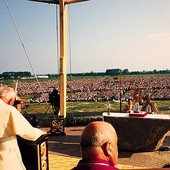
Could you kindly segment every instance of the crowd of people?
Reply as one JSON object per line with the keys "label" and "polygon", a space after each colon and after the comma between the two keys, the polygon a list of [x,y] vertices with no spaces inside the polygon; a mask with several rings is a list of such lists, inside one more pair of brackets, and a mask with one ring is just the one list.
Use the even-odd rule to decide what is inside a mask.
{"label": "crowd of people", "polygon": [[[0,111],[1,109],[0,115],[1,119],[0,120],[0,159],[0,169],[5,170],[26,170],[26,168],[23,161],[24,161],[22,156],[18,142],[18,136],[26,140],[35,141],[44,134],[47,133],[32,126],[24,117],[14,106],[15,101],[17,96],[16,92],[13,88],[6,86],[0,86]],[[106,170],[116,170],[116,167],[118,159],[118,144],[117,146],[118,139],[116,131],[112,125],[106,122],[100,121],[94,121],[96,122],[89,123],[84,129],[81,136],[80,149],[81,147],[82,159],[78,163],[76,167],[73,168],[73,170],[86,170],[91,169],[95,170],[99,169]],[[56,92],[56,89],[53,89],[53,92]],[[32,164],[31,160],[29,163]]]}
{"label": "crowd of people", "polygon": [[[141,89],[145,94],[150,93],[152,94],[152,99],[166,100],[170,100],[170,92],[169,94],[170,86],[170,76],[152,76],[130,77],[124,77],[112,77],[108,78],[104,77],[99,78],[93,77],[95,78],[86,78],[70,80],[67,81],[67,101],[100,101],[119,100],[121,95],[121,99],[125,100],[133,95],[135,89]],[[33,97],[28,101],[37,102],[44,102],[48,101],[48,96],[55,86],[55,88],[59,89],[59,80],[45,80],[47,81],[31,82],[18,82],[18,96],[30,95]]]}
{"label": "crowd of people", "polygon": [[[23,163],[22,158],[19,147],[17,141],[17,136],[20,136],[22,138],[33,141],[37,140],[40,136],[46,133],[37,128],[34,128],[14,106],[13,106],[17,96],[16,92],[13,88],[5,86],[0,88],[0,110],[1,108],[0,117],[0,129],[1,127],[0,136],[0,157],[3,159],[0,159],[0,169],[12,170],[16,169],[21,170],[26,170],[25,166]],[[118,139],[116,131],[112,125],[106,122],[100,121],[96,121],[88,124],[84,129],[81,136],[80,146],[81,150],[82,158],[78,163],[72,170],[86,170],[91,169],[96,170],[100,169],[103,170],[117,170],[116,166],[118,161]],[[151,112],[154,104],[150,99],[150,95],[146,94],[145,102],[141,101],[142,90],[138,88],[133,93],[133,99],[138,105],[142,103],[142,108],[146,109],[146,111]],[[130,107],[128,111],[134,108],[133,107],[132,101],[129,97],[128,103]],[[53,93],[58,94],[58,92],[54,87],[53,90],[47,93],[51,94]],[[105,81],[105,87],[110,82],[110,78]],[[99,86],[94,86],[95,89],[100,89]],[[30,92],[31,91],[31,87],[29,87]],[[92,83],[90,87],[93,87]],[[150,105],[148,109],[148,105]]]}

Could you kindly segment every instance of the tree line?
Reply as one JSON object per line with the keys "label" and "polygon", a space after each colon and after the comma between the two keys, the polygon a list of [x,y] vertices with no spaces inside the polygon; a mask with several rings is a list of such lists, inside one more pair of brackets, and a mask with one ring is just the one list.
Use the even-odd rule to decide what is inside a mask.
{"label": "tree line", "polygon": [[156,70],[156,69],[152,71],[131,71],[131,72],[127,69],[122,69],[124,70],[117,68],[119,69],[108,69],[104,72],[95,72],[91,71],[93,72],[81,73],[76,73],[68,74],[68,76],[72,76],[70,75],[77,76],[107,76],[105,75],[111,76],[126,75],[141,75],[154,74],[152,75],[157,74],[170,74],[170,70],[166,69],[167,70]]}
{"label": "tree line", "polygon": [[[83,73],[68,73],[67,75],[68,77],[75,76],[105,76],[109,75],[110,76],[127,75],[143,75],[152,74],[150,75],[159,74],[170,74],[170,70],[166,69],[167,70],[158,70],[154,69],[153,71],[144,71],[146,70],[140,71],[130,71],[127,69],[123,69],[116,68],[118,69],[108,69],[104,72],[94,72],[94,71]],[[18,72],[3,72],[0,76],[1,79],[19,79],[25,77],[25,78],[34,77],[31,73],[32,72],[24,71],[20,71]],[[58,74],[57,74],[44,74],[46,75],[50,78],[60,77],[59,76]]]}
{"label": "tree line", "polygon": [[3,79],[18,79],[24,77],[31,77],[31,72],[25,71],[20,71],[18,72],[2,72],[4,73],[0,74],[0,78]]}

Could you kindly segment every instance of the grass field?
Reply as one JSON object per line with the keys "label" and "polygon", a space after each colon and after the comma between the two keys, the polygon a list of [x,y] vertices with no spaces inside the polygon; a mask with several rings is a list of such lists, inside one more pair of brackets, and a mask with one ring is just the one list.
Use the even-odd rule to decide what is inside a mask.
{"label": "grass field", "polygon": [[[106,112],[107,110],[107,108],[108,102],[85,102],[81,101],[83,102],[67,102],[67,113],[75,113],[79,112],[79,113],[83,114],[83,112]],[[27,112],[28,114],[47,113],[52,113],[52,106],[47,103],[30,103],[28,107],[23,106],[22,112]],[[164,101],[155,101],[157,104],[159,108],[165,108],[169,108],[170,106],[170,101],[168,100]],[[119,112],[120,110],[120,103],[118,102],[109,102],[111,106],[111,112]],[[159,114],[170,114],[170,110],[162,110],[160,109],[159,112]],[[123,102],[122,105],[122,109],[123,109],[125,102]]]}

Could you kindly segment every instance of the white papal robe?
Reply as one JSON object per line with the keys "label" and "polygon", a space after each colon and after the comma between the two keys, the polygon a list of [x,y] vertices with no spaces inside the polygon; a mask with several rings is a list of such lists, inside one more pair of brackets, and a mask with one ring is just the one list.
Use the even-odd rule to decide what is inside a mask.
{"label": "white papal robe", "polygon": [[32,127],[32,126],[16,108],[7,104],[1,99],[0,100],[0,170],[24,170],[26,169],[22,161],[21,155],[17,141],[16,136],[17,135],[25,139],[34,141],[38,139],[43,133],[40,129]]}

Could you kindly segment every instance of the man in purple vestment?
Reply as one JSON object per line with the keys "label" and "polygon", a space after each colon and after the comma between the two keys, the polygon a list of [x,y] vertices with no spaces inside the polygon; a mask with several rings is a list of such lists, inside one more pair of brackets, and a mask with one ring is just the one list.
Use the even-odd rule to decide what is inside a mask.
{"label": "man in purple vestment", "polygon": [[91,123],[87,125],[83,131],[81,138],[81,144],[80,142],[82,155],[82,160],[80,160],[77,166],[71,170],[116,170],[117,168],[115,167],[117,163],[118,157],[117,136],[116,132],[112,125],[106,122],[98,121]]}

